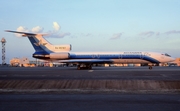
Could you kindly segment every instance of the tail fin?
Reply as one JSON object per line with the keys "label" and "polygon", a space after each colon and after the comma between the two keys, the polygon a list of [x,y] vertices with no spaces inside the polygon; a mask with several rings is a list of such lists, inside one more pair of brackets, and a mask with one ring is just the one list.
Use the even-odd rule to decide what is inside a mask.
{"label": "tail fin", "polygon": [[54,52],[66,52],[71,50],[71,45],[53,45],[48,42],[45,38],[42,37],[49,34],[40,34],[30,33],[22,32],[14,31],[6,30],[6,32],[9,32],[22,34],[23,37],[28,37],[28,38],[30,41],[36,52],[34,53],[38,54],[39,53],[44,54],[48,54]]}

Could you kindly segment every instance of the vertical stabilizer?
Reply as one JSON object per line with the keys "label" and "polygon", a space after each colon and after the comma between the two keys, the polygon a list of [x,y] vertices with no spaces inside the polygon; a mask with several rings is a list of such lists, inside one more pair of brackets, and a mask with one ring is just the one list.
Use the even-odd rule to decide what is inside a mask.
{"label": "vertical stabilizer", "polygon": [[48,53],[53,52],[69,52],[71,50],[71,46],[70,44],[64,45],[53,45],[48,42],[43,36],[48,35],[46,34],[39,34],[31,33],[21,32],[15,31],[5,30],[8,32],[17,33],[22,34],[23,37],[28,37],[28,38],[33,46],[36,52],[44,52]]}

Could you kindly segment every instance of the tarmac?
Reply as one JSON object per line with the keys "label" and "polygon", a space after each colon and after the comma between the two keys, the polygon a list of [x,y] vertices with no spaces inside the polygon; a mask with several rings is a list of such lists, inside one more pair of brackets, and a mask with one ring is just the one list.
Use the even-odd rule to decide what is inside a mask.
{"label": "tarmac", "polygon": [[74,67],[33,67],[35,68],[27,67],[29,68],[21,67],[0,67],[0,93],[9,93],[13,92],[18,93],[42,93],[40,92],[47,93],[104,93],[151,93],[156,94],[163,93],[180,93],[180,67],[154,67],[153,70],[149,70],[148,67],[107,67],[109,68],[101,67],[93,67],[93,70],[78,70]]}
{"label": "tarmac", "polygon": [[134,110],[159,111],[176,111],[180,110],[180,67],[175,66],[171,67],[161,67],[157,66],[150,70],[146,67],[93,67],[93,70],[76,70],[76,67],[0,67],[0,110],[5,111],[9,111],[13,109],[17,111],[25,110],[30,111],[32,110],[37,111],[41,110],[45,111],[54,110],[76,110],[80,111],[84,110],[88,111],[97,110],[97,111],[101,110],[106,111],[113,110],[117,111],[121,109],[121,110],[126,111]]}

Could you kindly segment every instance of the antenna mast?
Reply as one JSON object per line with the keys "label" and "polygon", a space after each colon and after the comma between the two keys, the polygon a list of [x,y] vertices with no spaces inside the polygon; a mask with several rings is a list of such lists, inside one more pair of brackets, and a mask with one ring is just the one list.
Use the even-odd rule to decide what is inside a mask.
{"label": "antenna mast", "polygon": [[6,41],[5,38],[3,38],[1,39],[2,45],[2,65],[5,65],[6,64],[5,59],[5,45]]}

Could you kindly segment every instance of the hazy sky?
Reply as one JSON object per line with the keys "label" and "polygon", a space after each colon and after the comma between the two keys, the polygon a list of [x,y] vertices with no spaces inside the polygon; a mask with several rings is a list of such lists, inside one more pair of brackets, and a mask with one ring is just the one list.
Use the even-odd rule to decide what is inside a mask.
{"label": "hazy sky", "polygon": [[174,57],[180,57],[180,0],[0,0],[0,40],[3,36],[7,40],[6,47],[6,57],[7,61],[14,57],[26,57],[31,58],[32,54],[34,50],[29,41],[28,38],[20,37],[16,37],[13,33],[4,32],[4,30],[15,30],[22,31],[46,33],[50,33],[50,36],[46,38],[46,39],[53,44],[72,44],[72,51],[109,51],[145,51],[166,52]]}

